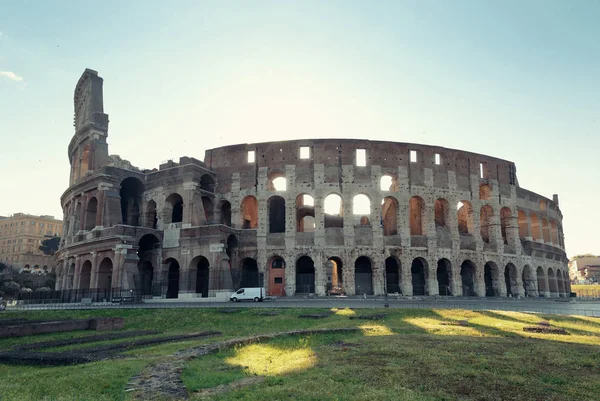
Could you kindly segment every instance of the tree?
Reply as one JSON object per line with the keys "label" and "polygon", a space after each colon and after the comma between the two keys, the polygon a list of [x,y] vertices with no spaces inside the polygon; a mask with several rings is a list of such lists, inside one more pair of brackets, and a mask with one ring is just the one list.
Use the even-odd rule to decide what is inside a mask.
{"label": "tree", "polygon": [[60,243],[61,238],[57,236],[50,238],[42,241],[42,245],[38,248],[46,255],[54,256],[55,252],[58,250]]}
{"label": "tree", "polygon": [[8,272],[9,270],[9,266],[5,264],[0,262],[0,273],[3,272]]}

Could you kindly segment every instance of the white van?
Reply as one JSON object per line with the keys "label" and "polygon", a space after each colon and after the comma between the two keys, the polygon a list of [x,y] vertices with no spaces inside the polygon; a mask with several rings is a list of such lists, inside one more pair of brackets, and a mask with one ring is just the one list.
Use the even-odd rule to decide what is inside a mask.
{"label": "white van", "polygon": [[235,302],[246,300],[252,300],[256,302],[262,301],[266,297],[265,287],[256,287],[254,288],[241,288],[235,292],[230,295],[230,301]]}

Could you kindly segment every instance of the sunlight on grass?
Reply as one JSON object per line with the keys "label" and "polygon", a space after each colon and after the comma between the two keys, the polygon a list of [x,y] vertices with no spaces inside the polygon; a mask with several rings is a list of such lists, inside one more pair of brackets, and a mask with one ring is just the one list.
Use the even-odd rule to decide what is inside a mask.
{"label": "sunlight on grass", "polygon": [[260,344],[253,344],[238,349],[235,356],[225,359],[228,364],[241,367],[245,369],[251,374],[269,376],[274,376],[307,369],[314,366],[317,360],[316,355],[310,348],[301,348],[292,350],[277,348],[273,346]]}
{"label": "sunlight on grass", "polygon": [[341,309],[339,308],[332,308],[331,311],[338,315],[345,316],[351,316],[356,315],[356,312],[355,311],[348,308]]}
{"label": "sunlight on grass", "polygon": [[500,315],[510,319],[522,321],[523,323],[530,324],[536,324],[545,320],[535,314],[526,313],[520,312],[509,311],[493,310],[488,312],[496,315]]}
{"label": "sunlight on grass", "polygon": [[362,329],[364,335],[367,336],[386,336],[395,334],[387,327],[382,325],[360,325],[362,326],[358,326]]}
{"label": "sunlight on grass", "polygon": [[443,323],[451,323],[432,318],[427,318],[424,317],[420,318],[407,318],[403,320],[408,323],[421,328],[432,334],[443,335],[458,335],[482,337],[495,337],[488,333],[484,333],[477,329],[472,327],[458,325],[458,322],[451,325],[446,325]]}

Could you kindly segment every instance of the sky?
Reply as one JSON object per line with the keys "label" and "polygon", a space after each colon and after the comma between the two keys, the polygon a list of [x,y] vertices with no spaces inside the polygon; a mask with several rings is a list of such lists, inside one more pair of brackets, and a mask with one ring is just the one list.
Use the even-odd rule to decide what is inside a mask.
{"label": "sky", "polygon": [[568,255],[600,252],[596,234],[600,226],[598,174],[600,170],[600,1],[584,0],[573,2],[552,0],[502,1],[458,0],[330,1],[201,1],[107,0],[0,1],[0,216],[18,212],[62,216],[60,196],[68,186],[69,168],[67,148],[73,133],[73,90],[85,68],[96,69],[104,80],[104,111],[109,114],[109,151],[142,168],[154,168],[164,161],[186,155],[202,159],[205,149],[239,143],[306,138],[360,138],[429,144],[481,153],[515,162],[520,186],[545,196],[559,195]]}

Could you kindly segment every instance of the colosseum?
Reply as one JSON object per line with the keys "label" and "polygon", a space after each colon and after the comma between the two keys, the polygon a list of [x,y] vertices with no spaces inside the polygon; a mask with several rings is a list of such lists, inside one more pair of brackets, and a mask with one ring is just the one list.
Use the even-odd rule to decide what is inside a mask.
{"label": "colosseum", "polygon": [[142,170],[108,151],[108,117],[103,108],[103,81],[96,71],[87,69],[78,81],[74,95],[75,133],[69,145],[70,185],[61,198],[65,227],[59,255],[57,290],[134,292],[146,300],[176,299],[205,300],[222,299],[238,287],[264,286],[270,296],[317,295],[380,295],[385,293],[418,296],[566,297],[570,292],[562,222],[557,194],[550,199],[520,187],[514,163],[489,156],[435,146],[406,143],[348,139],[313,139],[235,145],[205,150],[203,161],[189,156],[167,162],[152,170]]}

